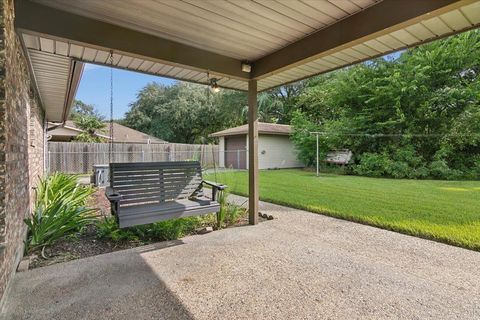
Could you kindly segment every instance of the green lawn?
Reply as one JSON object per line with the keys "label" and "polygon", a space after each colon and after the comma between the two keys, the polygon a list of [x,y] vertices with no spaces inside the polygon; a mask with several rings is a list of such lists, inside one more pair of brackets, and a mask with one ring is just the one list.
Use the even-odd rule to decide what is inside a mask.
{"label": "green lawn", "polygon": [[[317,178],[314,173],[301,170],[290,169],[284,170],[260,171],[260,199],[266,201],[372,225],[413,235],[444,242],[480,251],[480,182],[475,181],[398,180],[324,174]],[[242,172],[216,173],[217,181],[227,184],[233,194],[248,195],[248,172]],[[211,174],[205,178],[215,181],[215,176]]]}

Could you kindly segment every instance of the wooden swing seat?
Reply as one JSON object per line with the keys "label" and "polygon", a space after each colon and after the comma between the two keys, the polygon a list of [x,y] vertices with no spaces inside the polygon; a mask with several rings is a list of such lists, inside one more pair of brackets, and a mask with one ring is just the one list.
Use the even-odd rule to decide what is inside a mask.
{"label": "wooden swing seat", "polygon": [[[180,162],[119,163],[110,163],[110,187],[106,187],[106,195],[111,204],[111,210],[121,228],[150,223],[176,218],[220,212],[220,205],[216,200],[217,191],[224,190],[225,186],[203,180],[200,163],[196,161],[184,161]],[[212,189],[212,199],[205,197],[203,191],[203,184],[211,185]]]}

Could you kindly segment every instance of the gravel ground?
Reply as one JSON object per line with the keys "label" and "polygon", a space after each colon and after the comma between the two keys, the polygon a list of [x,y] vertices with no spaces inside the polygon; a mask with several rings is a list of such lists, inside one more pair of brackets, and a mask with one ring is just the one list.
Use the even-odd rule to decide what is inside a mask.
{"label": "gravel ground", "polygon": [[350,222],[261,202],[261,211],[275,216],[276,220],[263,222],[256,226],[243,226],[185,238],[180,241],[161,243],[54,265],[16,274],[6,302],[5,319],[387,319],[480,319],[480,253]]}

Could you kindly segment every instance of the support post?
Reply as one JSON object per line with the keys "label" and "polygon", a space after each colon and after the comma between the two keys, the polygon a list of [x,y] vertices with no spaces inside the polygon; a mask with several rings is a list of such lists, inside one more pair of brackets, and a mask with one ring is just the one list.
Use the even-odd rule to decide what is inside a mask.
{"label": "support post", "polygon": [[319,135],[320,134],[316,133],[316,175],[318,178],[319,174]]}
{"label": "support post", "polygon": [[257,80],[249,80],[248,85],[248,138],[249,180],[249,224],[253,225],[257,224],[258,220],[259,191],[258,184],[258,130],[257,107]]}

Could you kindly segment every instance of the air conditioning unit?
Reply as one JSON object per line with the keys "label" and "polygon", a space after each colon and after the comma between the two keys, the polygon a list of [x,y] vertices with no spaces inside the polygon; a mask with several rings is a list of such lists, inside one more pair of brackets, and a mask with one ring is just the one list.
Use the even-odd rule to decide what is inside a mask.
{"label": "air conditioning unit", "polygon": [[95,186],[100,187],[104,187],[109,186],[110,183],[109,178],[109,165],[107,164],[97,164],[93,165],[93,172],[92,181]]}

